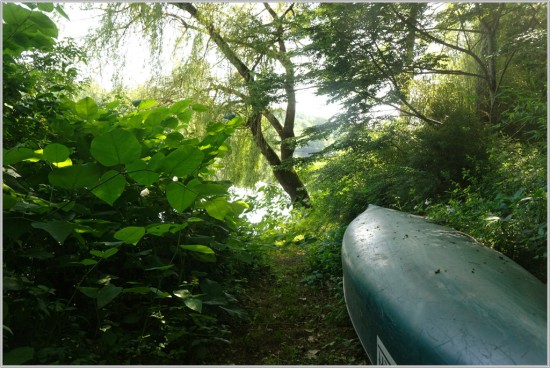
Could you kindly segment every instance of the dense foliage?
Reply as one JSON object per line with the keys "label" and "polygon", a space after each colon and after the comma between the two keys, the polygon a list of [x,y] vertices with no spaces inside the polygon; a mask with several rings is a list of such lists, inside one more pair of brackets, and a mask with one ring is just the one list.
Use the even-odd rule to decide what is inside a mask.
{"label": "dense foliage", "polygon": [[[40,62],[56,65],[72,54],[65,54],[61,60],[53,50],[56,27],[41,10],[50,8],[4,4],[4,38],[23,40],[27,31],[52,38],[46,43],[39,37],[18,51],[5,41],[4,56],[8,60],[5,76],[14,92],[4,95],[4,118],[7,122],[3,156],[4,250],[3,254],[4,338],[4,363],[75,364],[128,364],[201,362],[207,345],[225,339],[223,320],[229,316],[245,317],[245,313],[235,305],[236,299],[226,291],[239,285],[234,278],[244,276],[254,262],[242,238],[237,235],[238,217],[247,207],[246,202],[230,200],[227,190],[231,183],[211,180],[213,163],[227,151],[226,138],[243,122],[239,116],[224,122],[210,122],[203,137],[185,137],[178,131],[207,108],[190,100],[181,100],[170,105],[160,106],[153,100],[133,101],[130,105],[115,101],[100,107],[89,96],[74,102],[70,99],[73,86],[65,86],[48,76],[49,69],[22,74],[16,72]],[[74,69],[57,70],[59,75],[72,80]],[[46,79],[50,84],[37,84]]]}
{"label": "dense foliage", "polygon": [[315,138],[333,137],[333,142],[307,166],[309,189],[322,217],[328,222],[347,224],[370,203],[424,215],[469,233],[487,245],[503,252],[546,281],[547,198],[546,87],[546,6],[542,4],[322,4],[303,18],[313,42],[306,47],[306,52],[314,58],[316,64],[309,74],[320,86],[319,91],[342,103],[344,110],[324,125],[309,128],[306,137]]}
{"label": "dense foliage", "polygon": [[[327,318],[337,322],[347,318],[342,292],[340,245],[346,226],[370,203],[426,216],[465,232],[516,260],[543,281],[547,276],[547,203],[546,4],[464,4],[348,3],[248,5],[206,4],[115,4],[104,8],[103,44],[120,21],[124,32],[133,24],[142,24],[141,31],[161,45],[164,18],[179,21],[189,55],[169,74],[135,90],[102,91],[76,81],[87,55],[72,42],[58,42],[54,12],[67,17],[61,5],[3,3],[3,344],[5,364],[191,364],[208,362],[210,348],[230,341],[235,321],[245,323],[248,315],[237,300],[256,270],[265,270],[264,249],[303,249],[310,263],[303,285],[331,290],[340,302]],[[306,79],[343,107],[341,113],[327,120],[296,114],[295,88]],[[257,190],[242,199],[226,176]],[[231,71],[220,77],[213,67],[223,61]],[[253,225],[246,221],[245,212],[264,213]],[[217,60],[205,57],[214,43]]]}

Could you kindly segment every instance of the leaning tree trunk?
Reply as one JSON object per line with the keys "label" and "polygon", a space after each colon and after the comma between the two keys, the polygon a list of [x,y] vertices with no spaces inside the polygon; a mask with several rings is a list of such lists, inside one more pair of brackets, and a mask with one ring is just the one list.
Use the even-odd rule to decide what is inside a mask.
{"label": "leaning tree trunk", "polygon": [[290,197],[292,202],[301,204],[306,207],[310,206],[309,196],[307,191],[296,172],[292,166],[283,164],[280,158],[268,143],[263,135],[261,126],[262,114],[260,113],[255,113],[247,119],[247,126],[249,127],[262,154],[267,160],[273,170],[274,175],[280,184]]}
{"label": "leaning tree trunk", "polygon": [[[293,65],[287,54],[282,37],[282,28],[279,28],[279,60],[285,69],[285,91],[287,95],[287,106],[284,124],[282,124],[270,110],[262,111],[253,111],[247,122],[255,141],[261,152],[271,166],[276,179],[290,197],[292,202],[310,208],[310,199],[306,188],[294,169],[292,161],[294,150],[293,144],[296,103],[294,88],[294,70]],[[249,68],[234,51],[209,20],[202,17],[195,6],[190,3],[173,3],[173,5],[187,12],[203,27],[225,57],[236,69],[248,86],[254,82],[253,74]],[[265,139],[261,127],[262,114],[264,115],[271,125],[277,132],[281,141],[281,158],[277,154]],[[276,14],[266,5],[272,16],[276,18]],[[252,99],[256,92],[249,89]]]}

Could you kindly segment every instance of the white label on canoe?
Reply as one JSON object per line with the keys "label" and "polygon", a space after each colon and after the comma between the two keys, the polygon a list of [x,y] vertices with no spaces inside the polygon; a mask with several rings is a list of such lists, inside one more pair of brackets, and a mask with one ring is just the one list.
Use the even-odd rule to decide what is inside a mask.
{"label": "white label on canoe", "polygon": [[377,337],[377,365],[396,365],[395,361],[393,359],[378,336]]}

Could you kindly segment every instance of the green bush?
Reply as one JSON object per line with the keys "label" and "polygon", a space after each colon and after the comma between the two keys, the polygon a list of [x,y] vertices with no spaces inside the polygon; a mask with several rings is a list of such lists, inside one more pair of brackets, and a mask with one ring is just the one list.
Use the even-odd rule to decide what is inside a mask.
{"label": "green bush", "polygon": [[[546,155],[537,148],[501,139],[490,151],[488,164],[490,169],[481,179],[468,178],[473,183],[465,187],[457,183],[450,193],[450,199],[445,203],[435,203],[427,207],[429,217],[472,235],[483,243],[502,252],[519,263],[542,280],[546,281],[547,239],[547,226]],[[470,174],[465,172],[467,178]]]}
{"label": "green bush", "polygon": [[[37,81],[46,80],[49,75],[33,75],[29,83],[19,71],[27,69],[29,61],[52,57],[57,29],[44,12],[54,9],[52,4],[32,5],[3,4],[5,37],[29,43],[4,42],[4,59],[11,67],[4,71],[9,92],[4,113],[10,121],[5,127],[3,158],[3,290],[4,364],[167,364],[200,363],[212,344],[227,342],[228,330],[225,322],[230,318],[247,318],[233,294],[248,271],[254,269],[255,258],[244,237],[239,234],[239,216],[247,207],[246,202],[229,200],[229,182],[213,180],[212,165],[226,152],[225,141],[243,121],[239,117],[223,123],[210,122],[203,137],[184,137],[179,131],[198,113],[205,111],[204,105],[184,99],[169,106],[159,106],[155,100],[136,101],[124,110],[117,100],[101,106],[88,97],[73,102],[69,97],[74,86],[60,83],[39,85]],[[67,66],[68,80],[73,71]]]}

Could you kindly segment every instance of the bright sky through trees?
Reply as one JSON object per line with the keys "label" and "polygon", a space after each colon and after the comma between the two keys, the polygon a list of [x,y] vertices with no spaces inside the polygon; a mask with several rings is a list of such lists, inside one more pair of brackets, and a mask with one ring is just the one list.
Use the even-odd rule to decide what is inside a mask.
{"label": "bright sky through trees", "polygon": [[[106,90],[111,90],[117,80],[130,88],[134,88],[145,83],[153,75],[152,60],[145,41],[136,37],[132,37],[130,42],[126,43],[123,48],[119,50],[120,60],[125,60],[125,64],[120,69],[113,63],[108,63],[94,59],[90,60],[87,66],[82,68],[81,74],[92,79],[97,85]],[[76,3],[66,3],[65,9],[71,20],[69,21],[63,18],[59,17],[58,23],[60,31],[60,39],[73,37],[79,45],[84,45],[84,37],[99,24],[99,12],[92,10],[82,10],[82,4]],[[328,104],[324,96],[315,96],[313,87],[297,90],[298,112],[307,115],[328,118],[340,111],[340,106],[336,104]],[[162,74],[168,74],[177,61],[173,57],[171,50],[175,37],[171,32],[167,32],[167,37],[170,38],[168,45],[161,53]],[[114,74],[118,69],[118,75]]]}

